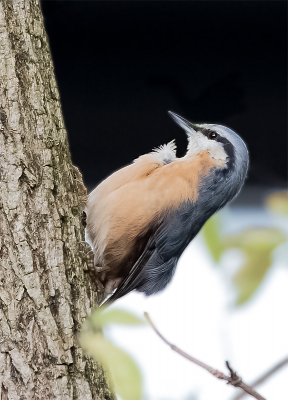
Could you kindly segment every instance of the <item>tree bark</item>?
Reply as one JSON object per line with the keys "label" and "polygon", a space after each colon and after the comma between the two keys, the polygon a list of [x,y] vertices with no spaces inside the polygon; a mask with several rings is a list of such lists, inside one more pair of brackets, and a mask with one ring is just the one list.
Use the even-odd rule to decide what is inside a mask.
{"label": "tree bark", "polygon": [[47,37],[44,28],[39,0],[1,0],[0,5],[0,194],[0,400],[49,399],[81,400],[96,399],[115,399],[108,385],[107,377],[101,365],[83,355],[78,340],[81,325],[97,302],[97,290],[100,297],[101,290],[90,276],[81,244],[84,239],[82,212],[87,196],[80,172],[72,165],[51,58]]}

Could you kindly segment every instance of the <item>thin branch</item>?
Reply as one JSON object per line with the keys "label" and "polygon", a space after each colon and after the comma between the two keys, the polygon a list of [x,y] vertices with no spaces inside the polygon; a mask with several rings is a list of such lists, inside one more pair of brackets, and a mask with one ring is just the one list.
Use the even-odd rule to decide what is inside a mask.
{"label": "thin branch", "polygon": [[255,391],[249,386],[244,383],[241,378],[237,375],[235,371],[233,371],[227,361],[226,364],[230,372],[230,376],[227,376],[221,372],[213,368],[191,356],[186,353],[180,349],[176,346],[172,344],[160,333],[151,320],[148,314],[145,311],[144,315],[146,319],[151,326],[159,337],[173,350],[192,362],[208,371],[210,373],[217,378],[220,379],[226,380],[228,384],[238,387],[242,388],[245,392],[249,394],[258,400],[266,400],[262,396]]}
{"label": "thin branch", "polygon": [[[259,385],[271,376],[280,369],[287,364],[288,364],[288,357],[287,357],[278,363],[264,374],[260,377],[254,382],[250,385],[253,388]],[[245,392],[242,392],[234,398],[232,399],[235,400],[239,400],[243,398],[246,394]]]}

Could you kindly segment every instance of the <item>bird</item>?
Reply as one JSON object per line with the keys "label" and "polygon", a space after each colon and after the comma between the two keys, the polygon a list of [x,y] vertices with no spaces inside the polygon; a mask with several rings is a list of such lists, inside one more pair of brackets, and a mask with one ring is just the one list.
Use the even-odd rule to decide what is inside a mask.
{"label": "bird", "polygon": [[150,152],[135,159],[133,163],[120,169],[101,182],[88,196],[86,233],[93,250],[94,266],[103,288],[103,299],[101,307],[106,307],[133,290],[141,292],[148,296],[155,294],[165,288],[172,279],[180,256],[208,219],[216,212],[222,208],[240,192],[246,178],[249,161],[249,153],[243,140],[232,129],[218,124],[192,123],[169,110],[170,117],[186,132],[188,140],[187,152],[184,157],[177,158],[175,140],[154,149]]}

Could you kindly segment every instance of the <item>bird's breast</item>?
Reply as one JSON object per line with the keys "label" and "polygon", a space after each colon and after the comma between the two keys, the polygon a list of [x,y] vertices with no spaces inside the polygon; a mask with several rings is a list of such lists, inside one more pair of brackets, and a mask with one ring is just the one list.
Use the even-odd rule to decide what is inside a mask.
{"label": "bird's breast", "polygon": [[[99,194],[96,187],[89,200],[88,207],[88,234],[93,245],[96,264],[115,273],[116,277],[120,272],[120,265],[123,273],[123,261],[127,263],[127,268],[131,268],[153,233],[173,211],[181,208],[183,204],[192,204],[197,201],[199,194],[199,188],[206,178],[217,166],[207,152],[200,155],[182,158],[168,164],[160,166],[156,163],[154,168],[151,168],[151,164],[145,168],[145,162],[141,166],[136,163],[119,171],[117,183],[117,173],[108,178],[104,182],[106,190],[99,188]],[[124,184],[119,186],[121,179]],[[110,186],[111,190],[106,189]]]}

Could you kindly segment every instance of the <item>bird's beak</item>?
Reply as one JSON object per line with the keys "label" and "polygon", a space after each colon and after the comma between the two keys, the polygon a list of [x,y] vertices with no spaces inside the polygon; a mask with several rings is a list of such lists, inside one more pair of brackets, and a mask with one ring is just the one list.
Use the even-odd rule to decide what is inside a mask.
{"label": "bird's beak", "polygon": [[201,128],[197,125],[192,123],[180,116],[170,111],[168,111],[168,112],[177,124],[183,128],[186,132],[191,133],[195,133]]}

